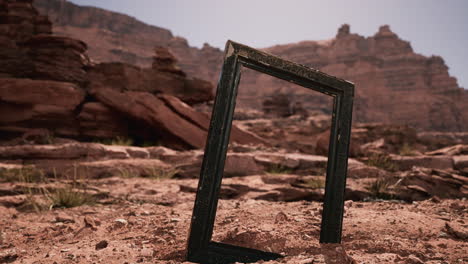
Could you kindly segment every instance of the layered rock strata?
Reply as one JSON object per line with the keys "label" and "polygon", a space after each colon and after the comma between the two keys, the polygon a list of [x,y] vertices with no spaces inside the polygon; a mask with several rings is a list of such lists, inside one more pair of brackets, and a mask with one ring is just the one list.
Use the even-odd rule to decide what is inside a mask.
{"label": "layered rock strata", "polygon": [[[47,138],[40,141],[52,141],[55,136],[87,140],[113,139],[117,137],[131,139],[138,144],[159,143],[181,149],[190,148],[203,148],[206,140],[209,119],[205,114],[195,111],[189,104],[205,102],[213,99],[213,86],[208,81],[192,78],[187,78],[185,73],[177,67],[175,58],[165,47],[155,47],[152,67],[143,69],[126,63],[107,63],[95,64],[87,57],[87,45],[80,40],[51,34],[51,23],[32,6],[32,0],[0,0],[0,75],[0,134],[3,141],[22,135],[26,138],[33,134],[40,134]],[[232,140],[239,143],[264,143],[262,140],[247,132],[234,128]],[[18,139],[10,142],[18,143]]]}
{"label": "layered rock strata", "polygon": [[[382,26],[374,36],[366,37],[351,33],[350,25],[342,25],[335,38],[324,41],[306,41],[266,48],[265,51],[351,81],[356,83],[355,120],[361,122],[376,122],[409,125],[420,131],[468,131],[468,92],[457,85],[456,78],[449,75],[447,66],[442,58],[438,56],[425,57],[414,52],[409,42],[402,40],[387,26]],[[57,23],[53,31],[70,36],[79,36],[89,44],[91,57],[102,62],[117,61],[149,66],[154,45],[168,47],[179,61],[182,70],[190,76],[194,76],[216,83],[222,61],[222,51],[207,44],[200,49],[190,47],[184,38],[174,36],[166,29],[147,25],[127,16],[96,8],[78,6],[65,1],[51,0],[37,0],[36,5],[42,13],[49,14]],[[252,72],[246,72],[242,78],[239,93],[238,106],[257,109],[261,109],[264,100],[278,93],[288,93],[292,104],[300,102],[303,108],[309,111],[319,110],[327,113],[331,111],[331,101],[325,97],[270,77]]]}

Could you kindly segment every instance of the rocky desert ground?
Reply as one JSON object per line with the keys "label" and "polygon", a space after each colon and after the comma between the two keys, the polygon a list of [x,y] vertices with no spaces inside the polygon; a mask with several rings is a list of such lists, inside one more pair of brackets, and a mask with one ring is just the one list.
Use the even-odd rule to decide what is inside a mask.
{"label": "rocky desert ground", "polygon": [[[402,127],[387,127],[366,125],[355,129],[354,136],[368,136],[380,129],[388,133],[370,144],[362,144],[353,151],[362,153],[350,159],[345,207],[343,241],[341,245],[319,245],[319,237],[326,156],[295,152],[282,148],[231,144],[227,159],[213,239],[216,241],[280,253],[286,258],[262,263],[465,263],[468,259],[466,251],[468,235],[467,168],[468,146],[460,144],[433,151],[422,153],[403,144],[405,153],[393,154],[386,148],[398,145],[381,143],[393,140],[411,138],[407,135],[401,137]],[[0,191],[1,225],[1,263],[184,263],[185,249],[203,152],[199,150],[179,151],[163,147],[139,147],[95,143],[68,142],[49,144],[36,144],[26,143],[0,147],[2,163]],[[246,124],[264,125],[265,119],[235,122]],[[287,117],[297,130],[303,121]],[[291,130],[287,140],[293,140],[294,134]]]}

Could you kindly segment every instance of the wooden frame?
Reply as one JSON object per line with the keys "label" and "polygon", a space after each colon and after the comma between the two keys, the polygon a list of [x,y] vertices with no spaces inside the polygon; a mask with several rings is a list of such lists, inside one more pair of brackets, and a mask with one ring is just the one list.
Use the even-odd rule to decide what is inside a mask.
{"label": "wooden frame", "polygon": [[319,71],[274,56],[229,40],[226,44],[223,66],[217,89],[199,181],[193,212],[187,247],[187,260],[207,264],[217,264],[239,262],[254,262],[262,259],[267,260],[275,259],[283,256],[278,254],[224,244],[211,241],[215,220],[218,201],[218,195],[220,190],[236,99],[241,67],[246,67],[331,96],[334,100],[326,178],[325,194],[322,217],[320,243],[340,243],[341,239],[344,201],[344,194],[346,181],[354,89],[354,84],[347,81],[330,76]]}

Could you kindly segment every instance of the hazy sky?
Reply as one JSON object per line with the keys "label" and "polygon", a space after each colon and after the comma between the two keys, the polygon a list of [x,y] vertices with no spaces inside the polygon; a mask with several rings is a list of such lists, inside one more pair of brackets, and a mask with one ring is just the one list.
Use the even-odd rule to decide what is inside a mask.
{"label": "hazy sky", "polygon": [[374,35],[380,25],[387,24],[404,40],[410,41],[415,52],[425,55],[441,55],[450,69],[450,74],[458,79],[460,85],[468,89],[468,0],[349,0],[345,1],[329,0],[316,1],[310,0],[163,0],[70,0],[77,4],[95,6],[127,14],[147,23],[169,29],[175,35],[185,37],[191,46],[201,47],[205,42],[216,47],[223,48],[227,38],[257,48],[306,40],[320,40],[332,38],[341,24],[347,23],[351,25],[351,32],[366,36]]}

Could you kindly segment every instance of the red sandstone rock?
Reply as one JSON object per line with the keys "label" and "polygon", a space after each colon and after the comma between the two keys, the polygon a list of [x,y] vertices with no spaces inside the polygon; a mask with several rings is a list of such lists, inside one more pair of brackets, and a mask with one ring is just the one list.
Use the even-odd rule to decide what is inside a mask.
{"label": "red sandstone rock", "polygon": [[77,118],[79,122],[80,129],[83,136],[93,138],[118,138],[116,137],[129,138],[129,133],[128,120],[123,116],[110,108],[98,102],[88,102],[83,105],[80,113]]}
{"label": "red sandstone rock", "polygon": [[29,105],[37,105],[41,104],[48,105],[52,105],[62,107],[66,110],[73,110],[84,98],[84,90],[71,83],[48,81],[24,79],[3,78],[0,83],[0,100],[4,102]]}
{"label": "red sandstone rock", "polygon": [[87,47],[85,43],[79,40],[62,37],[47,35],[37,35],[28,40],[24,45],[28,48],[28,53],[33,61],[34,72],[31,76],[38,79],[46,79],[73,82],[83,84],[87,83],[87,77],[85,69],[90,64],[89,59],[85,53]]}
{"label": "red sandstone rock", "polygon": [[5,78],[0,80],[0,132],[11,133],[24,133],[35,128],[46,128],[54,131],[58,135],[71,136],[75,136],[79,135],[77,123],[74,117],[74,111],[84,99],[85,93],[82,89],[71,83],[24,79],[19,79]]}
{"label": "red sandstone rock", "polygon": [[[81,41],[62,36],[50,35],[51,24],[47,17],[39,15],[36,9],[31,5],[31,1],[1,1],[0,6],[1,19],[0,30],[0,130],[7,139],[37,129],[46,129],[49,136],[64,136],[82,139],[126,137],[136,138],[143,143],[147,140],[155,141],[154,137],[143,120],[153,120],[152,113],[146,113],[145,107],[151,107],[157,114],[158,129],[163,128],[161,134],[162,138],[169,136],[171,144],[181,147],[203,147],[206,136],[206,128],[200,128],[177,115],[153,94],[167,93],[177,96],[189,104],[213,100],[213,87],[209,82],[197,79],[186,78],[184,73],[175,65],[176,60],[166,48],[160,47],[155,50],[154,68],[144,69],[121,63],[100,64],[90,69],[91,63],[86,54],[87,45]],[[139,99],[132,115],[125,115],[115,109],[98,102],[82,102],[87,98],[85,90],[94,89],[101,86],[113,88],[118,95],[122,91],[132,91],[131,95]],[[254,138],[247,133],[240,133],[242,143]],[[199,114],[195,110],[185,111],[184,116],[195,116]],[[177,142],[181,136],[189,142]],[[43,80],[18,79],[24,77]],[[183,122],[182,128],[177,127]],[[127,98],[120,98],[122,102]],[[139,112],[147,114],[142,116]]]}
{"label": "red sandstone rock", "polygon": [[447,147],[429,152],[425,153],[428,155],[467,155],[468,153],[468,145],[457,144],[449,147]]}
{"label": "red sandstone rock", "polygon": [[426,168],[414,167],[409,171],[402,173],[401,178],[395,186],[397,192],[400,197],[407,200],[421,200],[426,199],[429,197],[436,196],[440,198],[446,198],[450,197],[455,198],[460,198],[467,197],[468,193],[468,177],[463,176],[447,172],[447,171]]}
{"label": "red sandstone rock", "polygon": [[450,156],[426,156],[422,155],[418,156],[410,156],[390,155],[390,160],[396,165],[396,169],[403,171],[410,170],[413,166],[435,169],[448,170],[452,170],[454,167],[454,159]]}
{"label": "red sandstone rock", "polygon": [[[403,148],[410,148],[415,151],[425,148],[420,144],[415,130],[407,126],[401,125],[390,125],[378,124],[358,124],[353,127],[351,134],[350,155],[354,157],[355,156],[369,155],[373,153],[383,153],[381,152],[399,154]],[[328,153],[328,148],[330,132],[326,131],[321,134],[318,137],[316,148],[316,154],[325,155]]]}
{"label": "red sandstone rock", "polygon": [[[339,31],[336,38],[324,41],[305,41],[293,44],[279,45],[266,49],[266,51],[302,64],[319,69],[329,74],[353,81],[356,85],[355,115],[353,120],[361,122],[375,122],[407,124],[419,130],[452,131],[468,131],[468,93],[458,86],[455,78],[448,75],[448,69],[441,57],[427,57],[414,53],[409,42],[402,40],[387,26],[382,26],[375,35],[368,38],[351,33],[349,25],[345,25]],[[98,61],[118,61],[147,66],[151,65],[154,46],[161,45],[169,48],[177,59],[182,70],[190,75],[216,83],[219,73],[223,56],[221,50],[205,45],[200,49],[190,47],[185,39],[173,36],[169,31],[161,28],[149,26],[127,16],[93,8],[77,6],[71,3],[54,0],[39,0],[35,3],[43,13],[49,15],[60,23],[55,27],[56,31],[72,35],[84,40],[90,45],[90,55]],[[306,108],[311,106],[328,111],[332,108],[326,97],[307,92],[301,88],[296,88],[264,75],[246,72],[243,76],[242,89],[239,90],[239,105],[260,109],[264,98],[279,91],[291,91],[304,101],[302,105]],[[126,49],[118,47],[113,43],[118,43]]]}
{"label": "red sandstone rock", "polygon": [[86,74],[85,69],[89,64],[89,60],[85,52],[87,48],[86,44],[81,41],[65,37],[51,36],[51,24],[46,16],[39,15],[38,11],[32,6],[31,1],[7,1],[2,4],[1,12],[0,35],[0,77],[13,77],[41,79],[73,82],[82,84],[86,83]]}
{"label": "red sandstone rock", "polygon": [[[174,111],[185,118],[203,129],[203,130],[208,131],[210,122],[210,118],[206,114],[197,112],[194,109],[180,101],[178,98],[172,96],[164,95],[165,94],[157,96],[161,99]],[[269,145],[266,141],[251,133],[247,131],[241,129],[234,125],[231,127],[230,138],[230,142],[235,142],[239,144],[250,144],[259,145],[257,144]]]}
{"label": "red sandstone rock", "polygon": [[186,75],[180,68],[176,66],[177,60],[168,49],[160,46],[155,47],[155,55],[153,59],[152,69],[163,72],[167,72],[182,76]]}
{"label": "red sandstone rock", "polygon": [[[161,95],[157,96],[144,92],[119,92],[109,88],[100,87],[92,89],[91,94],[106,105],[132,119],[140,120],[153,128],[155,133],[169,145],[180,148],[192,147],[193,148],[203,148],[206,140],[209,121],[208,117],[201,113],[197,112],[185,104],[175,97],[167,95]],[[232,128],[232,137],[234,142],[251,143],[257,144],[264,142],[248,132],[244,132],[236,128]]]}
{"label": "red sandstone rock", "polygon": [[144,122],[152,127],[158,135],[175,147],[182,148],[190,147],[199,148],[203,148],[206,138],[206,131],[197,126],[175,113],[159,98],[149,93],[143,92],[119,92],[109,88],[100,87],[102,88],[92,90],[91,94],[104,104],[126,115],[131,118]]}
{"label": "red sandstone rock", "polygon": [[92,67],[89,71],[89,78],[92,86],[104,86],[111,87],[117,90],[124,91],[141,91],[153,93],[166,93],[175,96],[188,103],[198,103],[208,101],[213,99],[213,87],[209,82],[196,79],[188,79],[180,75],[176,75],[162,71],[151,69],[142,69],[136,66],[123,63],[102,63]]}

